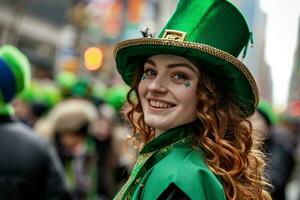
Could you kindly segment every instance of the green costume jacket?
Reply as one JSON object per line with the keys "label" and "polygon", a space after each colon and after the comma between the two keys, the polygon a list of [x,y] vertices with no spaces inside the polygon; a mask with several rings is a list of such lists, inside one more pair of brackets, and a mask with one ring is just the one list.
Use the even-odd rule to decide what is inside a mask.
{"label": "green costume jacket", "polygon": [[202,200],[225,200],[225,193],[222,185],[217,177],[212,172],[205,163],[203,152],[198,148],[191,145],[192,135],[193,135],[189,124],[169,130],[153,140],[146,144],[140,153],[131,175],[123,187],[116,196],[114,200],[125,200],[129,199],[134,200],[154,200],[162,197],[162,194],[166,192],[170,185],[176,186],[187,198],[183,199]]}

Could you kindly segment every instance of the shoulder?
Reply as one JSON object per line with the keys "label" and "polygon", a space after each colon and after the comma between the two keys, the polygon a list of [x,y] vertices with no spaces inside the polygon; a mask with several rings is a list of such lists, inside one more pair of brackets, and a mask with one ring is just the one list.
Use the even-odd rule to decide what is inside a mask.
{"label": "shoulder", "polygon": [[204,155],[202,151],[198,149],[193,148],[190,146],[182,146],[184,147],[175,148],[170,152],[159,162],[154,166],[150,175],[145,185],[145,189],[144,193],[147,195],[147,188],[151,188],[152,198],[157,198],[163,191],[167,189],[170,184],[174,184],[190,197],[192,199],[199,199],[199,197],[204,197],[201,199],[225,199],[223,187],[219,180],[207,166],[204,160]]}
{"label": "shoulder", "polygon": [[[182,146],[184,147],[175,148],[170,152],[159,162],[155,165],[152,174],[156,174],[157,173],[160,177],[164,178],[164,176],[168,175],[172,175],[174,180],[182,181],[181,179],[188,181],[195,181],[194,178],[207,178],[214,180],[218,185],[219,181],[213,173],[208,167],[205,162],[204,157],[204,153],[199,149],[194,148],[190,146]],[[193,175],[197,175],[197,177],[191,176]],[[188,174],[191,177],[187,177]]]}
{"label": "shoulder", "polygon": [[[16,122],[12,123],[3,124],[0,126],[1,134],[0,139],[1,137],[0,145],[2,150],[9,151],[21,154],[24,156],[33,157],[33,156],[42,158],[40,160],[44,160],[46,155],[48,152],[50,143],[45,140],[42,138],[29,127],[19,122]],[[17,149],[14,147],[18,147]]]}

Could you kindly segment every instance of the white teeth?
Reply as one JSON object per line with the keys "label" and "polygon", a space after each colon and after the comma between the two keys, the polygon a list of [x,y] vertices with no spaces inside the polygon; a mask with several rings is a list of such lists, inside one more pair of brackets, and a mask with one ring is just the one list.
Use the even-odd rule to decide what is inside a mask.
{"label": "white teeth", "polygon": [[151,106],[159,108],[169,108],[173,106],[171,104],[159,101],[149,100],[151,101],[149,101]]}

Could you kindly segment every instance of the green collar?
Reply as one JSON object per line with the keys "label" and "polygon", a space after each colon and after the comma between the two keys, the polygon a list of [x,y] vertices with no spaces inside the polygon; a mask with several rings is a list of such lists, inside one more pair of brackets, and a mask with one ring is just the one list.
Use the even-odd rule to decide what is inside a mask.
{"label": "green collar", "polygon": [[192,131],[195,124],[195,122],[193,122],[188,124],[187,124],[168,130],[160,135],[156,138],[146,144],[145,145],[141,151],[140,154],[148,153],[152,152],[157,151],[168,146],[177,142],[186,137],[190,135],[192,135],[193,131]]}
{"label": "green collar", "polygon": [[196,121],[191,123],[180,126],[169,130],[163,133],[159,136],[146,144],[145,145],[139,154],[136,163],[128,180],[119,192],[114,199],[116,200],[127,199],[131,199],[131,192],[136,186],[139,182],[141,177],[143,177],[146,171],[143,170],[146,163],[151,157],[158,154],[167,152],[173,148],[177,145],[182,144],[186,144],[191,139],[189,139],[193,132],[193,127],[200,123]]}

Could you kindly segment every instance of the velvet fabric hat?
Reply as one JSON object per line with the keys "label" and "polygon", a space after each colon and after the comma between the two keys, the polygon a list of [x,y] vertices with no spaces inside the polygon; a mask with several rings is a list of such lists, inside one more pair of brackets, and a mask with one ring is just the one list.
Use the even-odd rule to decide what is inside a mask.
{"label": "velvet fabric hat", "polygon": [[30,82],[30,65],[28,60],[26,56],[20,51],[16,47],[9,45],[5,45],[0,48],[0,115],[8,115],[12,114],[12,108],[10,104],[14,97],[20,93],[29,86]]}
{"label": "velvet fabric hat", "polygon": [[115,46],[114,52],[116,64],[118,70],[126,84],[131,85],[136,69],[143,66],[143,64],[148,57],[159,54],[171,54],[189,58],[197,62],[203,71],[204,70],[233,96],[240,107],[246,116],[253,114],[258,103],[258,91],[255,80],[245,65],[237,58],[243,49],[245,54],[249,42],[252,38],[247,22],[239,10],[231,3],[226,0],[181,0],[178,5],[176,10],[157,38],[155,38],[150,35],[143,38],[133,39],[120,42]]}

